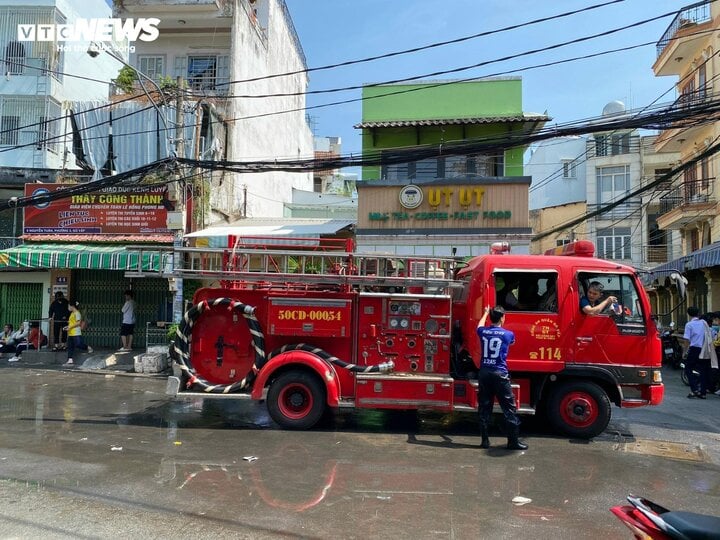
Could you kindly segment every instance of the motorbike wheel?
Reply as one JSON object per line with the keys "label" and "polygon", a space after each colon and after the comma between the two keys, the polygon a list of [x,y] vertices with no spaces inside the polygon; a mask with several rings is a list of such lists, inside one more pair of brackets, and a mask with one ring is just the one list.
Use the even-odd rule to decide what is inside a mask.
{"label": "motorbike wheel", "polygon": [[682,369],[681,374],[681,379],[684,385],[689,386],[689,382],[687,374],[685,370],[686,369]]}

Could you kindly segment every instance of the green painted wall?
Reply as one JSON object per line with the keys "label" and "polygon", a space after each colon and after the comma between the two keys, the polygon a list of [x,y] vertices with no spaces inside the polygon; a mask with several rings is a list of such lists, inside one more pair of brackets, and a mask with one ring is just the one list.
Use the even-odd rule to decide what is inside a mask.
{"label": "green painted wall", "polygon": [[[516,78],[436,85],[430,84],[389,85],[376,87],[364,87],[363,92],[363,122],[436,119],[475,118],[499,116],[513,116],[522,114],[522,80]],[[362,146],[364,152],[381,149],[398,148],[485,137],[523,129],[521,124],[478,124],[463,126],[458,125],[396,128],[363,129]],[[505,151],[505,176],[523,176],[523,147]],[[370,166],[362,168],[362,180],[381,179],[381,166]],[[402,93],[376,99],[371,98],[394,92]],[[423,88],[425,90],[403,92]]]}
{"label": "green painted wall", "polygon": [[[522,81],[518,78],[507,79],[490,80],[445,84],[435,86],[431,83],[389,85],[363,88],[363,121],[406,120],[498,116],[522,114]],[[373,100],[377,95],[395,94]]]}

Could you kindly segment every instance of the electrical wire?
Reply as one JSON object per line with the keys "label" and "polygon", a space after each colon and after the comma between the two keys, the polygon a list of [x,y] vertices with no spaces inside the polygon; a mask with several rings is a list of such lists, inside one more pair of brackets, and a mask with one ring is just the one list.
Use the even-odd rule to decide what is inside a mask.
{"label": "electrical wire", "polygon": [[678,13],[674,11],[609,30],[570,40],[501,57],[469,65],[402,78],[389,80],[381,82],[327,89],[298,92],[290,92],[267,94],[250,94],[234,95],[233,98],[246,99],[262,99],[274,97],[288,97],[306,95],[314,95],[332,93],[405,83],[457,73],[489,65],[549,51],[595,39],[602,38],[627,30],[632,29]]}
{"label": "electrical wire", "polygon": [[[671,90],[677,86],[682,86],[687,79],[693,78],[697,71],[699,70],[700,66],[698,66],[692,71],[687,74],[675,85],[669,90],[664,93],[653,101],[650,105],[655,103],[666,94]],[[720,73],[711,78],[710,80],[706,81],[706,86],[709,86],[716,78],[720,77]],[[702,65],[707,63],[720,52],[718,51],[705,60]],[[617,223],[621,221],[626,220],[628,216],[621,218],[614,223]],[[685,130],[695,127],[691,125],[680,131],[680,133]],[[642,209],[645,205],[641,203],[638,209]],[[586,156],[589,155],[587,151],[582,155]],[[587,161],[587,157],[580,162]],[[703,91],[706,89],[702,89],[699,91]],[[615,226],[611,224],[609,227]],[[556,226],[560,227],[561,225]]]}
{"label": "electrical wire", "polygon": [[689,169],[694,166],[700,161],[717,153],[720,151],[720,143],[717,143],[718,139],[716,136],[715,142],[704,151],[697,156],[673,169],[645,186],[641,186],[624,197],[597,210],[588,212],[584,215],[542,232],[535,235],[532,240],[538,240],[562,230],[569,228],[610,210],[614,208],[626,200],[645,192]]}
{"label": "electrical wire", "polygon": [[411,48],[358,59],[345,61],[327,65],[251,78],[223,83],[219,86],[247,83],[326,70],[369,62],[399,56],[467,41],[529,26],[549,21],[563,18],[580,13],[589,11],[626,1],[624,0],[613,0],[593,5],[587,7],[508,26],[448,40]]}
{"label": "electrical wire", "polygon": [[[376,95],[312,106],[245,116],[227,119],[226,122],[233,122],[295,112],[304,111],[372,99],[379,99],[384,97],[418,91],[422,91],[450,84],[473,81],[479,78],[491,77],[536,69],[569,62],[591,58],[655,44],[653,41],[574,57],[505,71],[477,77],[443,82]],[[0,152],[38,144],[65,137],[65,135],[59,135],[54,137],[18,146],[6,148],[0,148]],[[157,130],[148,130],[128,133],[123,135],[131,135],[159,131]],[[708,32],[702,31],[691,35],[696,35]],[[128,99],[136,99],[140,96],[133,96]],[[198,123],[192,126],[197,127]]]}
{"label": "electrical wire", "polygon": [[[670,92],[684,85],[687,80],[694,77],[701,67],[709,63],[712,59],[720,54],[720,50],[714,53],[692,71],[682,77],[667,90],[655,99],[647,106],[639,110],[641,112],[657,103]],[[559,178],[559,174],[563,172],[562,167],[556,171],[537,183],[532,185],[529,190],[530,193],[546,185],[550,182]],[[579,164],[585,163],[588,158],[588,150],[587,150],[579,156],[572,160],[574,164],[577,159],[580,159]],[[720,77],[720,73],[714,76],[710,79],[706,81],[706,86],[708,86]]]}
{"label": "electrical wire", "polygon": [[[235,172],[266,172],[273,171],[306,172],[362,165],[397,163],[438,155],[439,145],[425,145],[408,149],[396,150],[389,154],[376,152],[366,156],[354,157],[336,157],[328,159],[241,162],[211,161],[171,158],[166,158],[129,171],[84,184],[80,184],[55,192],[0,201],[0,210],[28,206],[108,187],[136,178],[133,182],[137,183],[146,175],[163,169],[173,171],[182,165],[194,167],[204,170],[221,170]],[[581,126],[572,123],[568,128],[553,127],[538,133],[531,132],[486,140],[463,141],[459,143],[446,143],[443,147],[444,155],[463,155],[485,149],[499,149],[525,145],[531,142],[569,134],[616,129],[620,127],[654,127],[658,129],[669,129],[683,124],[696,126],[704,122],[715,121],[720,115],[720,101],[713,101],[687,107],[659,108],[651,114],[618,119],[601,118],[599,122],[591,122]],[[538,239],[575,225],[589,218],[614,208],[628,198],[634,197],[673,177],[696,163],[720,150],[720,143],[711,146],[696,158],[683,164],[656,180],[595,212],[590,212],[581,218],[536,235]]]}
{"label": "electrical wire", "polygon": [[[298,108],[288,110],[229,118],[224,121],[229,123],[288,113],[303,111],[372,99],[378,99],[389,96],[414,92],[461,82],[466,82],[478,80],[474,77],[466,79],[437,83],[414,88],[390,92],[378,95],[335,102],[315,106]],[[527,66],[484,76],[480,78],[499,76],[572,62],[624,51],[649,45],[655,44],[654,41],[599,52],[545,63],[532,66]],[[130,136],[157,132],[157,129],[148,129],[120,134],[116,137]],[[200,123],[186,125],[185,128],[198,127]],[[37,144],[61,137],[61,136],[32,143]],[[12,147],[7,149],[0,148],[0,153],[17,147]],[[582,122],[590,119],[581,119],[576,122]],[[137,95],[128,99],[137,99]],[[95,138],[104,138],[104,136]]]}

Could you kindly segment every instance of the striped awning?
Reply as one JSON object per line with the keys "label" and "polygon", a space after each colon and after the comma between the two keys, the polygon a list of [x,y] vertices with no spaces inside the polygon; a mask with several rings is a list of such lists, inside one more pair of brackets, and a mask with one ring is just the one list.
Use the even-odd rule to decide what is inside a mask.
{"label": "striped awning", "polygon": [[658,266],[650,270],[647,277],[642,281],[646,282],[667,277],[673,272],[682,273],[692,270],[698,270],[718,266],[720,266],[720,242],[715,242],[688,254]]}
{"label": "striped awning", "polygon": [[122,246],[115,245],[111,246],[71,244],[24,244],[12,248],[0,251],[0,269],[10,268],[39,269],[61,268],[68,269],[141,270],[160,270],[160,253],[144,249],[141,253],[137,250],[128,251]]}

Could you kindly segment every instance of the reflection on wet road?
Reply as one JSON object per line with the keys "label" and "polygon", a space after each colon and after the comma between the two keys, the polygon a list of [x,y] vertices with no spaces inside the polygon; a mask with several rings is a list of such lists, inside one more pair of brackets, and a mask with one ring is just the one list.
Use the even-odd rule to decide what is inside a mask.
{"label": "reflection on wet road", "polygon": [[0,529],[11,536],[90,537],[116,536],[273,538],[290,537],[325,538],[516,538],[530,533],[535,538],[628,538],[624,528],[607,510],[631,491],[670,506],[709,512],[720,508],[720,476],[704,445],[663,441],[662,431],[654,441],[647,426],[634,427],[632,415],[620,416],[605,435],[589,442],[556,438],[537,426],[528,434],[529,452],[506,452],[500,432],[493,433],[491,450],[480,450],[474,415],[407,414],[376,411],[345,412],[326,419],[320,429],[310,432],[282,432],[271,423],[264,405],[246,401],[171,401],[164,395],[164,380],[71,373],[5,369],[0,410]]}

